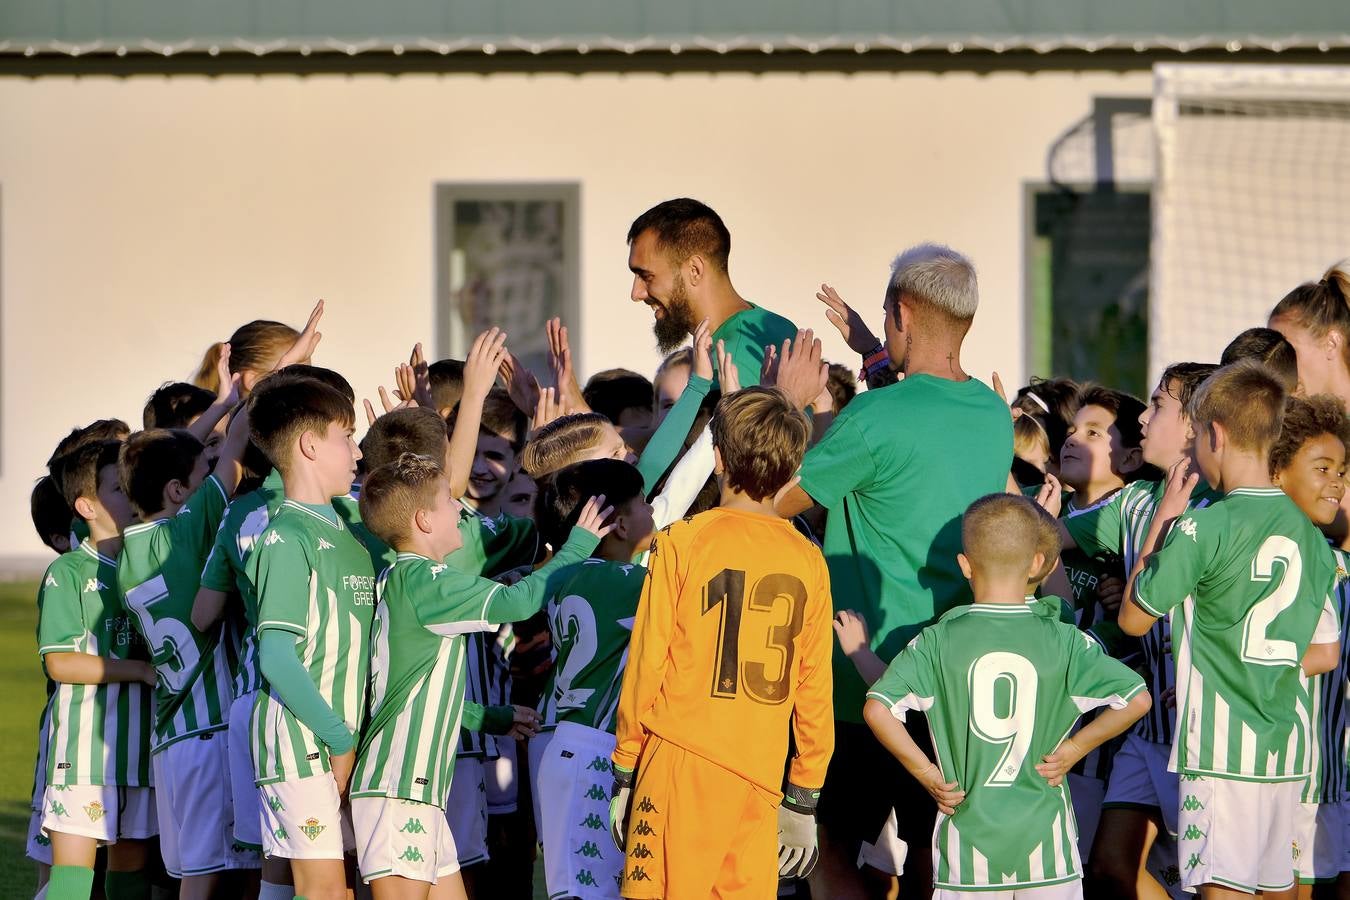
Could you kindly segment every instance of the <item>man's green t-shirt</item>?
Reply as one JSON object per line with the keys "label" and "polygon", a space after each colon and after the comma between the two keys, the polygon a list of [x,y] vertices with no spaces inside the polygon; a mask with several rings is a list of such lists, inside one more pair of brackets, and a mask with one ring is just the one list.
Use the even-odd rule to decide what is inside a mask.
{"label": "man's green t-shirt", "polygon": [[[915,374],[893,385],[859,394],[836,419],[821,441],[806,453],[801,472],[801,488],[830,512],[823,549],[828,564],[835,607],[858,610],[867,621],[873,649],[887,661],[946,610],[970,600],[969,589],[955,558],[961,550],[961,518],[969,504],[983,495],[1005,491],[1013,453],[1011,416],[1000,396],[977,380],[956,381]],[[834,657],[835,714],[839,720],[860,722],[866,687],[851,663],[836,647]]]}
{"label": "man's green t-shirt", "polygon": [[[735,362],[741,386],[759,385],[765,346],[772,345],[780,347],[783,341],[796,338],[797,326],[789,320],[773,312],[751,304],[750,308],[735,313],[718,327],[712,336],[714,352],[719,340],[724,341],[726,351]],[[713,357],[716,366],[716,352]]]}

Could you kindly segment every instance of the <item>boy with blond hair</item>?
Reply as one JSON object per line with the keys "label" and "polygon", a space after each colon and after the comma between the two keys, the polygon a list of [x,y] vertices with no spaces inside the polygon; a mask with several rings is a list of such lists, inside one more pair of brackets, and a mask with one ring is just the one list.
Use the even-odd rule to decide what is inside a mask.
{"label": "boy with blond hair", "polygon": [[550,562],[511,587],[448,566],[444,560],[463,545],[458,504],[443,466],[427,457],[407,453],[370,473],[363,486],[360,514],[372,532],[398,552],[394,563],[380,574],[370,676],[370,720],[363,730],[351,794],[360,869],[376,898],[449,896],[459,878],[441,880],[459,871],[458,855],[443,810],[451,790],[466,677],[464,635],[526,618],[544,606],[547,582],[556,570],[585,558],[607,531],[602,496],[591,500],[567,540]]}
{"label": "boy with blond hair", "polygon": [[[1172,653],[1175,658],[1177,723],[1169,769],[1181,775],[1179,817],[1182,884],[1208,898],[1287,892],[1294,886],[1294,823],[1302,785],[1311,772],[1308,698],[1299,677],[1332,670],[1338,661],[1339,625],[1330,597],[1337,566],[1324,537],[1291,498],[1271,484],[1270,451],[1280,434],[1286,399],[1285,387],[1263,365],[1248,359],[1218,370],[1201,385],[1188,406],[1197,473],[1185,459],[1174,466],[1127,590],[1119,621],[1126,634],[1144,634],[1169,612],[1174,620]],[[1201,476],[1224,496],[1207,508],[1185,511],[1190,496]]]}
{"label": "boy with blond hair", "polygon": [[[633,898],[703,898],[734,889],[748,896],[773,896],[779,877],[805,877],[818,857],[814,810],[833,746],[830,591],[828,573],[819,550],[774,513],[774,498],[798,469],[811,429],[805,418],[779,389],[754,387],[723,397],[711,423],[721,498],[720,507],[669,526],[654,539],[619,701],[610,821],[615,844],[626,853],[621,895]],[[785,791],[783,760],[789,760]],[[796,751],[789,756],[789,731]]]}

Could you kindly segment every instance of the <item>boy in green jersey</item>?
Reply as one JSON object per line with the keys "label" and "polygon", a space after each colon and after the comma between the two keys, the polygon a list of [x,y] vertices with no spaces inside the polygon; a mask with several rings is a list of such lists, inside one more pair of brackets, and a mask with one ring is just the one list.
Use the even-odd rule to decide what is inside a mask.
{"label": "boy in green jersey", "polygon": [[560,572],[548,605],[549,625],[557,658],[540,702],[542,733],[529,743],[530,765],[537,827],[544,850],[546,880],[549,897],[612,898],[623,873],[624,855],[605,840],[611,756],[615,746],[615,717],[636,612],[647,570],[632,559],[650,546],[654,528],[652,508],[643,495],[643,479],[637,468],[620,460],[592,460],[565,469],[556,474],[548,511],[564,523],[574,522],[589,499],[603,493],[616,511],[613,528],[591,557]]}
{"label": "boy in green jersey", "polygon": [[[242,847],[262,851],[261,813],[248,731],[257,692],[262,682],[257,650],[257,595],[247,574],[246,561],[285,499],[281,475],[263,457],[253,465],[267,473],[259,487],[234,499],[226,512],[201,575],[201,584],[193,610],[193,624],[199,631],[207,631],[224,615],[240,632],[238,660],[234,680],[234,699],[229,709],[228,744],[230,784],[234,814],[234,838]],[[288,861],[280,856],[263,859],[259,900],[288,900],[293,895]],[[268,376],[268,380],[283,378],[314,378],[332,387],[354,402],[354,392],[344,377],[330,369],[296,363]],[[250,455],[258,458],[262,454],[253,447]]]}
{"label": "boy in green jersey", "polygon": [[[963,516],[960,567],[970,581],[975,604],[952,609],[901,652],[869,691],[863,715],[876,736],[936,800],[940,812],[933,838],[935,898],[954,898],[973,892],[999,900],[1082,898],[1081,873],[1069,793],[1063,777],[1087,752],[1124,730],[1146,712],[1152,702],[1139,675],[1104,653],[1098,643],[1059,618],[1059,603],[1029,602],[1028,587],[1046,573],[1046,554],[1039,549],[1039,518],[1029,499],[998,493],[975,501]],[[930,760],[909,735],[902,721],[909,711],[925,711],[938,760]],[[1066,736],[1079,715],[1100,707],[1109,707],[1071,739]]]}
{"label": "boy in green jersey", "polygon": [[453,896],[460,862],[443,811],[453,777],[466,674],[463,635],[525,618],[542,608],[549,579],[560,568],[585,558],[610,528],[602,524],[611,510],[600,510],[604,497],[593,498],[582,513],[568,540],[548,564],[511,587],[452,568],[443,561],[462,546],[458,505],[442,465],[427,457],[406,454],[371,472],[362,486],[361,517],[373,533],[397,551],[397,559],[380,576],[370,679],[370,720],[363,730],[352,785],[352,811],[361,873],[376,897]]}
{"label": "boy in green jersey", "polygon": [[[1350,871],[1350,847],[1347,815],[1345,741],[1346,630],[1350,588],[1347,584],[1345,553],[1337,549],[1337,582],[1332,597],[1341,626],[1341,653],[1335,671],[1305,679],[1310,715],[1310,729],[1317,737],[1312,743],[1312,775],[1306,780],[1295,822],[1295,861],[1300,883],[1300,898],[1313,897],[1313,884],[1321,884],[1334,895],[1334,885],[1342,871]],[[1339,398],[1324,395],[1307,398],[1292,397],[1287,404],[1280,435],[1270,453],[1272,479],[1324,534],[1334,525],[1345,492],[1346,449],[1350,444],[1350,422]]]}
{"label": "boy in green jersey", "polygon": [[[1334,556],[1319,531],[1291,499],[1271,484],[1268,452],[1280,433],[1286,397],[1282,384],[1258,362],[1243,361],[1216,371],[1196,392],[1189,405],[1197,473],[1188,473],[1188,459],[1173,467],[1127,591],[1119,622],[1126,634],[1144,634],[1167,613],[1174,613],[1173,647],[1177,676],[1177,726],[1169,767],[1182,777],[1178,819],[1182,883],[1208,898],[1260,893],[1292,894],[1294,821],[1300,790],[1311,771],[1308,696],[1300,684],[1300,666],[1311,676],[1336,667],[1340,629],[1329,596],[1336,571]],[[1192,492],[1201,477],[1225,495],[1207,508],[1185,511]]]}
{"label": "boy in green jersey", "polygon": [[38,650],[49,678],[57,684],[51,699],[42,829],[50,840],[53,866],[45,895],[53,900],[90,897],[97,846],[111,843],[105,889],[110,900],[146,896],[145,841],[157,833],[150,763],[151,689],[156,676],[117,590],[115,556],[121,547],[121,530],[132,518],[132,509],[118,482],[119,441],[98,441],[75,449],[62,464],[66,500],[87,526],[89,537],[54,562],[45,573],[39,595]]}
{"label": "boy in green jersey", "polygon": [[264,853],[290,859],[296,895],[312,899],[342,897],[348,887],[343,853],[354,846],[343,801],[354,760],[355,737],[364,713],[371,622],[374,609],[374,576],[368,552],[334,511],[331,498],[348,492],[361,454],[352,437],[355,417],[352,403],[342,393],[312,379],[279,379],[260,383],[251,402],[252,438],[281,474],[285,499],[246,561],[247,574],[258,595],[258,655],[265,688],[257,691],[250,734],[263,819]]}
{"label": "boy in green jersey", "polygon": [[[1114,758],[1088,865],[1088,891],[1106,896],[1185,896],[1179,884],[1179,865],[1174,837],[1177,833],[1178,777],[1168,769],[1175,713],[1170,702],[1175,685],[1169,620],[1163,618],[1140,641],[1150,693],[1158,700],[1125,738]],[[1159,479],[1133,481],[1100,502],[1073,510],[1061,520],[1065,550],[1077,549],[1089,557],[1120,556],[1122,577],[1127,576],[1138,559],[1165,484]],[[1164,473],[1190,452],[1192,443],[1187,403],[1202,383],[1217,367],[1211,364],[1183,362],[1166,367],[1139,420],[1143,462]],[[1199,482],[1188,501],[1193,508],[1205,507],[1219,496],[1205,483]]]}
{"label": "boy in green jersey", "polygon": [[183,897],[209,896],[223,870],[258,867],[258,855],[234,846],[226,734],[236,652],[234,637],[218,626],[199,632],[190,620],[202,569],[231,495],[243,473],[239,462],[248,440],[248,416],[243,410],[235,416],[213,472],[207,476],[208,459],[203,442],[188,430],[151,429],[133,434],[121,448],[121,483],[141,521],[126,528],[117,569],[118,588],[151,652],[157,675],[153,756],[162,853],[168,874],[184,880]]}

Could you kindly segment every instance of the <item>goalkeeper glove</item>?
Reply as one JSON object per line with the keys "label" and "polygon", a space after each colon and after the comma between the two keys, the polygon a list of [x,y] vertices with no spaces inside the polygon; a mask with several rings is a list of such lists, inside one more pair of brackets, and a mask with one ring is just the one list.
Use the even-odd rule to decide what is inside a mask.
{"label": "goalkeeper glove", "polygon": [[624,851],[626,842],[626,825],[629,812],[629,805],[634,775],[634,771],[614,764],[611,766],[614,776],[609,807],[609,821],[611,837],[618,851]]}
{"label": "goalkeeper glove", "polygon": [[779,840],[779,876],[783,878],[804,878],[813,870],[819,855],[815,810],[820,791],[816,789],[806,789],[789,783],[778,813]]}

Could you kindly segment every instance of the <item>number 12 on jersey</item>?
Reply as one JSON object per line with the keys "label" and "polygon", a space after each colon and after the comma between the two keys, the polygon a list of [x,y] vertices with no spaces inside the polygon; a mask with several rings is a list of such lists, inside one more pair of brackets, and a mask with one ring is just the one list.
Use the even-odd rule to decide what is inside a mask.
{"label": "number 12 on jersey", "polygon": [[[743,683],[746,695],[753,701],[769,705],[781,704],[787,698],[795,650],[795,639],[803,628],[807,591],[801,579],[789,574],[775,573],[761,577],[754,586],[746,604],[746,574],[743,570],[723,569],[705,586],[702,611],[704,615],[715,612],[720,615],[711,694],[714,698],[735,699]],[[753,634],[764,628],[761,646],[776,653],[777,659],[741,661],[741,634],[744,626],[751,628]],[[780,599],[786,600],[787,616],[775,615]],[[770,671],[778,671],[777,677],[770,677]],[[764,615],[746,615],[747,611]]]}

